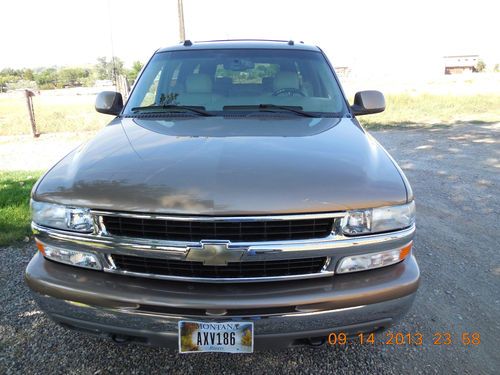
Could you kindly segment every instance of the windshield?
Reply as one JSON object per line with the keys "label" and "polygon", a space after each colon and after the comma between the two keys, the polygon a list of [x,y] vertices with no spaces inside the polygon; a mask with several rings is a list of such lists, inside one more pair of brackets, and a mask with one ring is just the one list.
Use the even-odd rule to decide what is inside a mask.
{"label": "windshield", "polygon": [[125,115],[132,115],[148,109],[161,112],[163,106],[170,111],[174,106],[194,107],[217,115],[231,111],[246,112],[258,111],[275,112],[285,111],[291,115],[300,115],[300,110],[316,117],[343,116],[346,112],[344,98],[332,72],[324,56],[318,51],[267,49],[219,49],[215,50],[193,50],[164,52],[156,54],[150,62],[136,85],[125,109]]}

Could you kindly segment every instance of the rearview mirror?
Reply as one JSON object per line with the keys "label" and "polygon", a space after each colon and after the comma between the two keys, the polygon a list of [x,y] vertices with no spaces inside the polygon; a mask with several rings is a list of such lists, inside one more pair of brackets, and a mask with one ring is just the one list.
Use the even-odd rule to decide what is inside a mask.
{"label": "rearview mirror", "polygon": [[123,108],[123,101],[121,93],[110,91],[104,91],[100,93],[96,98],[95,107],[96,111],[100,113],[113,115],[117,116]]}
{"label": "rearview mirror", "polygon": [[385,100],[383,95],[381,92],[374,90],[369,90],[365,91],[361,91],[356,93],[354,99],[354,103],[351,107],[352,112],[356,116],[362,115],[371,114],[382,112],[385,110]]}

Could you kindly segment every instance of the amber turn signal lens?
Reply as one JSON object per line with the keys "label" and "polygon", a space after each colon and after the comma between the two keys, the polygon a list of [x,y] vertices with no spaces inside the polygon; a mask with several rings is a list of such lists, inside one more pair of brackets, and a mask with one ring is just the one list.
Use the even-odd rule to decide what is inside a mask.
{"label": "amber turn signal lens", "polygon": [[412,246],[412,242],[410,242],[402,248],[397,248],[392,250],[388,250],[376,253],[371,253],[355,255],[342,258],[340,261],[336,271],[338,274],[345,273],[355,272],[379,268],[395,264],[402,261],[410,254]]}
{"label": "amber turn signal lens", "polygon": [[35,239],[36,245],[37,247],[40,252],[44,257],[45,255],[45,250],[44,246],[40,241],[36,240]]}
{"label": "amber turn signal lens", "polygon": [[404,260],[410,253],[412,248],[413,242],[414,241],[409,241],[411,242],[400,250],[400,254],[399,258],[400,260]]}

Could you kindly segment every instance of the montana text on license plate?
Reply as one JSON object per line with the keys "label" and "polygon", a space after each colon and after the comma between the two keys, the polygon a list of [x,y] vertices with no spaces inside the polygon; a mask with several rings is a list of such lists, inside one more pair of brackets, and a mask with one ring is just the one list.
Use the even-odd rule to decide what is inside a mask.
{"label": "montana text on license plate", "polygon": [[252,322],[224,322],[220,323],[206,322],[180,321],[178,325],[179,329],[179,353],[210,352],[245,353],[253,353],[253,329],[254,327]]}

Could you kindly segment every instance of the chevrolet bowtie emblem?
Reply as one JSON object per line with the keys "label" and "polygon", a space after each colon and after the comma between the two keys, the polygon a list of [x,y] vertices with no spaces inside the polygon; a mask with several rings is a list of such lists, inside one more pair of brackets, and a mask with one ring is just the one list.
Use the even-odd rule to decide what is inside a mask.
{"label": "chevrolet bowtie emblem", "polygon": [[198,262],[203,262],[204,265],[210,265],[225,266],[229,262],[238,262],[247,251],[247,248],[237,247],[230,247],[230,241],[218,241],[202,240],[199,246],[188,247],[188,253],[186,257],[186,260]]}

